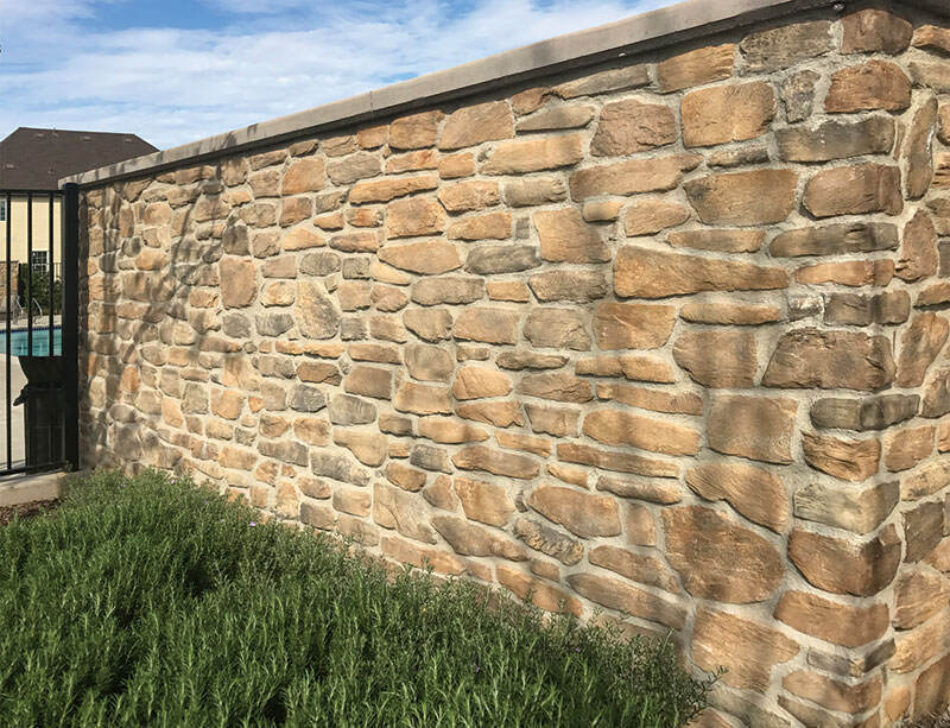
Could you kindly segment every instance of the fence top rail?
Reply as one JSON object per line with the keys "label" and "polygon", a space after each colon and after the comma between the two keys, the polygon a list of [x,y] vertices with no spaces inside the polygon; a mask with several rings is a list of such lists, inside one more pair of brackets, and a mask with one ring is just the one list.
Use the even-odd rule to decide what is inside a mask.
{"label": "fence top rail", "polygon": [[52,195],[56,197],[62,197],[64,191],[60,190],[49,190],[27,189],[7,189],[0,187],[0,197],[4,198],[8,196],[26,196],[31,195],[35,197],[48,197]]}
{"label": "fence top rail", "polygon": [[[257,147],[280,143],[314,133],[382,118],[522,82],[568,68],[572,70],[730,30],[815,9],[844,5],[834,0],[690,0],[594,28],[570,33],[385,87],[297,113],[61,179],[59,184],[72,183],[90,186],[198,162]],[[901,4],[950,17],[950,4],[945,0],[901,0]]]}

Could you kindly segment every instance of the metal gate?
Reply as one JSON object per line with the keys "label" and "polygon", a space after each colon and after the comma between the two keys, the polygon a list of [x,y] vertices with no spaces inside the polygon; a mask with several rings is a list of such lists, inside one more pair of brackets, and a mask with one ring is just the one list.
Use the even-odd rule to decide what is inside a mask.
{"label": "metal gate", "polygon": [[2,351],[3,385],[0,396],[4,403],[0,415],[0,476],[78,466],[78,342],[79,284],[78,187],[70,184],[62,190],[0,190],[0,284],[3,288],[0,304],[4,319],[0,319],[0,347]]}

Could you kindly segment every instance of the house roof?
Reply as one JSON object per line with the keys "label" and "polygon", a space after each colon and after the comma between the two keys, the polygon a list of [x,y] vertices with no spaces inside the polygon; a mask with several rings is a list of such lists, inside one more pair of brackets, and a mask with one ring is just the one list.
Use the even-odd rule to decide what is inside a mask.
{"label": "house roof", "polygon": [[[362,94],[155,153],[70,176],[60,181],[90,186],[178,167],[338,128],[376,120],[532,80],[565,69],[576,70],[731,30],[819,9],[844,8],[854,4],[843,0],[686,0],[677,4],[604,25],[568,34],[504,52],[476,61],[408,80]],[[888,0],[895,5],[914,8],[950,17],[949,0]]]}
{"label": "house roof", "polygon": [[0,142],[0,189],[46,191],[58,190],[60,178],[145,155],[158,149],[134,134],[108,133],[20,127]]}

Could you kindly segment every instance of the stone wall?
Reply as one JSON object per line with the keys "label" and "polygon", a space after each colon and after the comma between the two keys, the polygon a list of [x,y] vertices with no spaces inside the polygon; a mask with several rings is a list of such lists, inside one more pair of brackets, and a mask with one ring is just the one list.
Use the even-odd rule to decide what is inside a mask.
{"label": "stone wall", "polygon": [[950,237],[950,30],[917,9],[801,15],[526,84],[441,107],[85,189],[86,277],[83,440],[85,464],[185,468],[279,517],[347,535],[387,558],[499,585],[544,607],[615,620],[635,631],[675,630],[692,667],[727,667],[703,726],[882,725],[942,707],[950,688],[950,363],[947,358]]}

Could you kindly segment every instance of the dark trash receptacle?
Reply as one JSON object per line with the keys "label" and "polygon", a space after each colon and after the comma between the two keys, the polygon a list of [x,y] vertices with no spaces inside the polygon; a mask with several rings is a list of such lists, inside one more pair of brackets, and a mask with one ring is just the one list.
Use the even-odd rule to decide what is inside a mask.
{"label": "dark trash receptacle", "polygon": [[63,460],[64,448],[63,413],[65,403],[64,380],[64,370],[62,357],[19,357],[19,362],[28,382],[13,404],[23,405],[25,440],[25,459],[27,467],[59,463]]}

